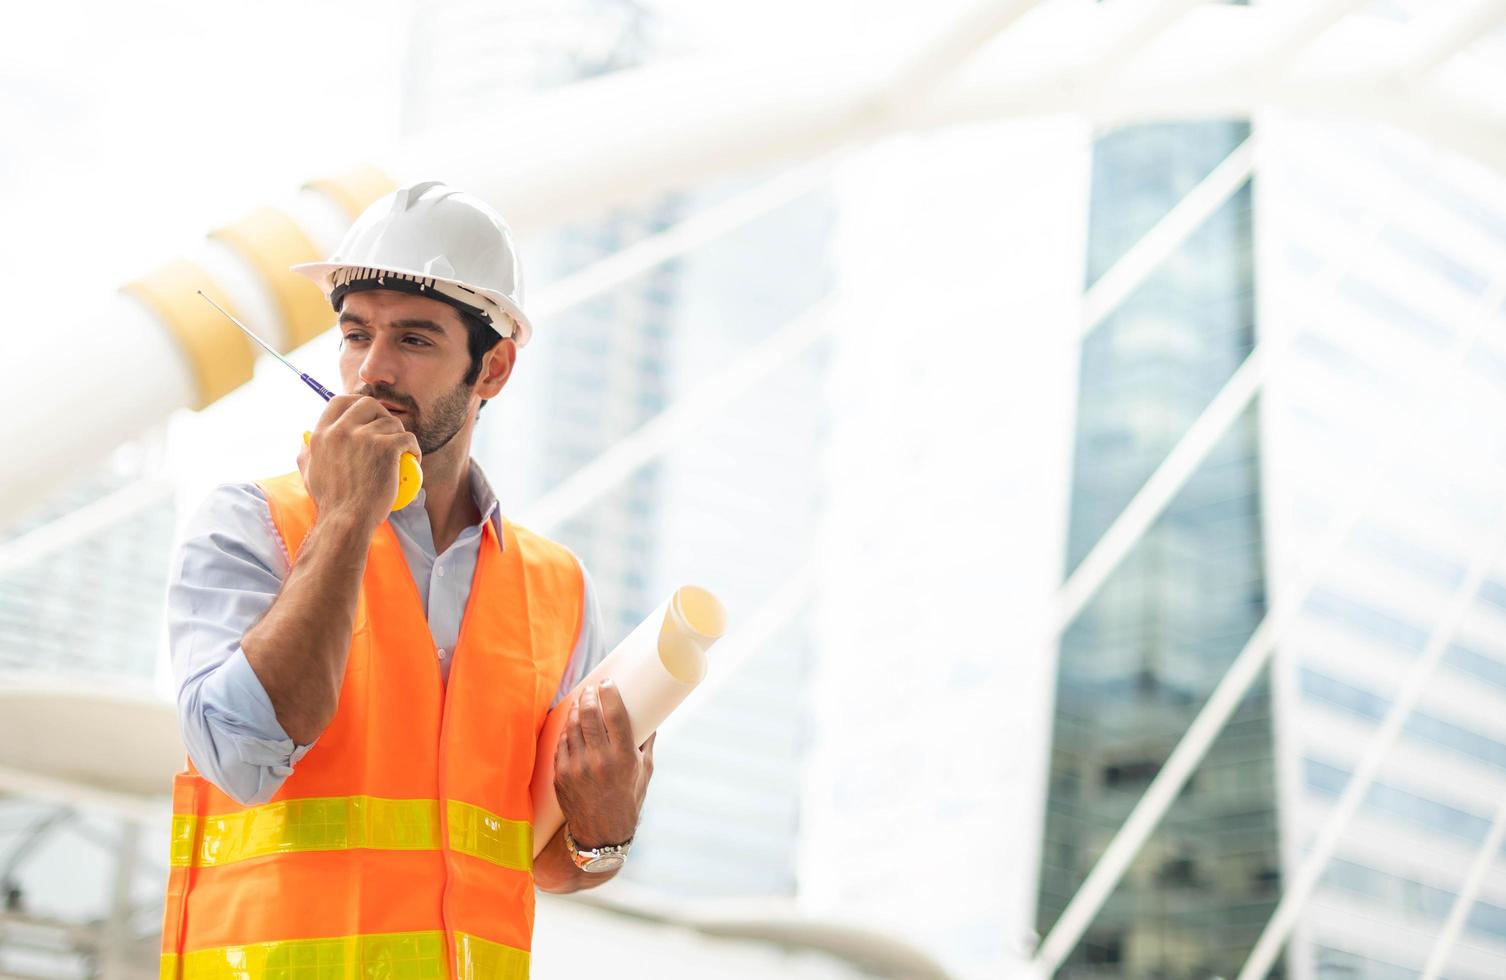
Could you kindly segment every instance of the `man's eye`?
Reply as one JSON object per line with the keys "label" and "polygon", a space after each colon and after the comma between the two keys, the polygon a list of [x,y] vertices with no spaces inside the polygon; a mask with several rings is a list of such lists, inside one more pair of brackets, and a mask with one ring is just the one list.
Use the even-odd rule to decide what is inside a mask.
{"label": "man's eye", "polygon": [[345,334],[343,339],[349,342],[364,339],[364,335],[359,332],[353,331]]}
{"label": "man's eye", "polygon": [[430,342],[422,338],[415,335],[410,335],[405,337],[405,341],[413,341],[419,346],[430,346]]}

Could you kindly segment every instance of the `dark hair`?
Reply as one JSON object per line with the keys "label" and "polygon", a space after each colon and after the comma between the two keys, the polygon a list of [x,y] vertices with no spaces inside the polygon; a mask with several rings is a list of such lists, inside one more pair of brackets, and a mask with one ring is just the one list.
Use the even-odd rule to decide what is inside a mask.
{"label": "dark hair", "polygon": [[[503,339],[499,333],[478,316],[456,309],[456,311],[467,331],[467,346],[471,361],[469,369],[463,379],[464,384],[473,385],[479,377],[484,356]],[[478,409],[483,408],[487,400],[483,398]]]}

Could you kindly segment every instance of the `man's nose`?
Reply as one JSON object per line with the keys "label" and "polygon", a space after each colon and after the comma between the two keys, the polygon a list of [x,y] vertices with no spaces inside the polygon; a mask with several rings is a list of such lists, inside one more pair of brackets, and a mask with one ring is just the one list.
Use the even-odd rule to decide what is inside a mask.
{"label": "man's nose", "polygon": [[392,343],[379,336],[369,346],[358,371],[359,380],[369,386],[385,385],[394,386],[397,381],[397,352],[392,349]]}

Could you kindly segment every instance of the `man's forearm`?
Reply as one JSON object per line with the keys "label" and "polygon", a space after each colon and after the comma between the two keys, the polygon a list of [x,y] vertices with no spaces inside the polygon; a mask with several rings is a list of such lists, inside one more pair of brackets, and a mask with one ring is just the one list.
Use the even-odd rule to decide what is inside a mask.
{"label": "man's forearm", "polygon": [[297,744],[309,744],[320,735],[334,717],[350,645],[357,597],[369,550],[371,531],[364,525],[338,515],[317,518],[300,550],[299,554],[270,609],[243,637],[242,650],[268,695],[284,731]]}
{"label": "man's forearm", "polygon": [[563,825],[535,859],[533,869],[535,885],[543,891],[562,894],[593,888],[615,877],[618,869],[596,873],[585,872],[576,866],[571,853],[566,845]]}

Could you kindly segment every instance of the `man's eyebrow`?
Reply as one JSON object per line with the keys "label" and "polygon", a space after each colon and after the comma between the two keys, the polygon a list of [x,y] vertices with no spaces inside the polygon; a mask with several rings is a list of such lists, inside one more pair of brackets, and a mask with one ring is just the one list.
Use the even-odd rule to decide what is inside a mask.
{"label": "man's eyebrow", "polygon": [[431,320],[419,318],[410,318],[393,321],[392,326],[397,329],[414,329],[423,330],[444,335],[445,331],[441,325]]}
{"label": "man's eyebrow", "polygon": [[[407,318],[391,321],[391,328],[396,329],[416,329],[438,334],[442,336],[446,331],[441,325],[432,320],[421,318]],[[358,326],[366,327],[370,325],[366,319],[351,312],[342,312],[339,317],[339,324],[353,323]]]}

